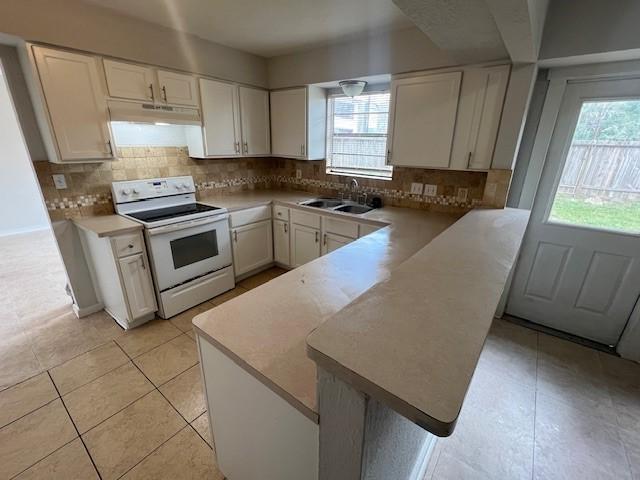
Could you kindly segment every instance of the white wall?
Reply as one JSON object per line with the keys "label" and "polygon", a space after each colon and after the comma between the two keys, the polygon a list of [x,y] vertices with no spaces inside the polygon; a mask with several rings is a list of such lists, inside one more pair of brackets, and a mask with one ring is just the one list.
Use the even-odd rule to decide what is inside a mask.
{"label": "white wall", "polygon": [[0,66],[0,217],[0,236],[46,228],[49,224],[33,169],[17,119],[4,75]]}

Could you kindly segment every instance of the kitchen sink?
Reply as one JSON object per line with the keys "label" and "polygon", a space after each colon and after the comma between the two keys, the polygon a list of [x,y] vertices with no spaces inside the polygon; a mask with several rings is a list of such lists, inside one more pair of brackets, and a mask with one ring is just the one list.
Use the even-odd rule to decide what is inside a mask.
{"label": "kitchen sink", "polygon": [[329,198],[319,198],[311,200],[298,203],[301,205],[319,208],[326,209],[334,208],[344,204],[345,202],[339,199]]}
{"label": "kitchen sink", "polygon": [[355,204],[345,204],[333,209],[337,211],[349,213],[356,214],[363,214],[368,212],[373,209],[365,205]]}

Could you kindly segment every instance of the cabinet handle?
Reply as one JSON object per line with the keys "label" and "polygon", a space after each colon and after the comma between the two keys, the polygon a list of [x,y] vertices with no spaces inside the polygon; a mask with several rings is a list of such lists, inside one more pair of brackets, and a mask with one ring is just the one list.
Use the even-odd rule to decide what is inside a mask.
{"label": "cabinet handle", "polygon": [[468,168],[470,168],[472,157],[472,152],[468,152],[467,167]]}
{"label": "cabinet handle", "polygon": [[108,148],[108,152],[112,157],[113,155],[113,150],[111,142],[111,140],[108,140],[107,139],[106,144]]}
{"label": "cabinet handle", "polygon": [[146,266],[144,260],[144,258],[142,257],[140,257],[141,265],[142,269],[145,270],[146,270]]}
{"label": "cabinet handle", "polygon": [[323,245],[326,246],[327,244],[327,236],[326,232],[323,236]]}
{"label": "cabinet handle", "polygon": [[315,233],[315,242],[318,243],[319,241],[319,233],[317,230]]}
{"label": "cabinet handle", "polygon": [[166,88],[163,84],[162,88],[163,96],[165,103],[168,103],[167,96]]}
{"label": "cabinet handle", "polygon": [[244,145],[244,153],[248,153],[248,144],[245,140]]}
{"label": "cabinet handle", "polygon": [[240,144],[239,142],[235,142],[234,144],[235,150],[236,153],[240,153]]}
{"label": "cabinet handle", "polygon": [[153,88],[153,84],[151,82],[148,87],[150,91],[150,97],[153,102],[155,102],[155,97]]}
{"label": "cabinet handle", "polygon": [[238,239],[237,235],[237,231],[235,229],[233,232],[234,238],[234,240],[237,244]]}
{"label": "cabinet handle", "polygon": [[288,224],[286,223],[282,224],[284,225],[284,233],[288,233]]}

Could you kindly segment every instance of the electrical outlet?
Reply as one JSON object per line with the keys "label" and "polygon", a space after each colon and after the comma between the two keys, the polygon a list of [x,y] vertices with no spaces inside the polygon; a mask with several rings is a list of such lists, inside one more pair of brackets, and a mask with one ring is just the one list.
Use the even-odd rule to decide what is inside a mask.
{"label": "electrical outlet", "polygon": [[429,197],[436,196],[437,194],[437,185],[431,184],[425,184],[424,189],[424,195]]}
{"label": "electrical outlet", "polygon": [[418,195],[422,195],[424,185],[421,183],[411,183],[411,194]]}
{"label": "electrical outlet", "polygon": [[458,188],[457,193],[457,201],[462,202],[466,201],[467,199],[468,193],[468,189],[466,188]]}
{"label": "electrical outlet", "polygon": [[52,176],[54,183],[56,189],[66,189],[67,187],[66,179],[64,175],[65,174],[54,174]]}
{"label": "electrical outlet", "polygon": [[296,169],[296,179],[301,179],[302,177],[302,170],[300,169]]}

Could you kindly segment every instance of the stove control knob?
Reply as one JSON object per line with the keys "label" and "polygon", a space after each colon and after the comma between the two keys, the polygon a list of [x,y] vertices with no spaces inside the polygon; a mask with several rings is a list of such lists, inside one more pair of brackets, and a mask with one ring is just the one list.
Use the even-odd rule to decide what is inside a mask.
{"label": "stove control knob", "polygon": [[133,194],[135,195],[139,194],[139,191],[138,190],[134,188],[132,191]]}
{"label": "stove control knob", "polygon": [[126,188],[122,190],[121,193],[126,196],[130,194],[131,192],[131,190],[127,188]]}
{"label": "stove control knob", "polygon": [[175,184],[174,187],[178,190],[182,189],[181,188],[181,185],[177,184]]}
{"label": "stove control knob", "polygon": [[186,189],[190,186],[186,183],[182,183],[181,186],[182,188]]}

